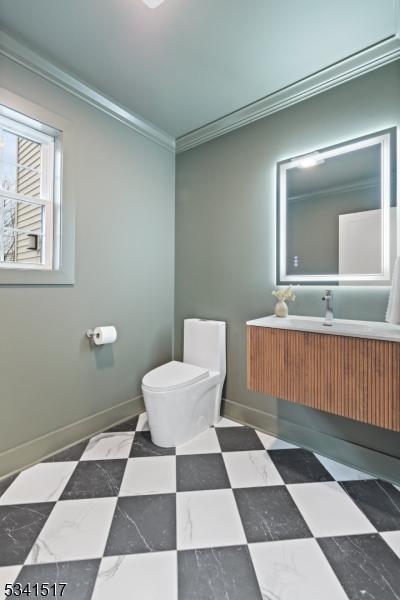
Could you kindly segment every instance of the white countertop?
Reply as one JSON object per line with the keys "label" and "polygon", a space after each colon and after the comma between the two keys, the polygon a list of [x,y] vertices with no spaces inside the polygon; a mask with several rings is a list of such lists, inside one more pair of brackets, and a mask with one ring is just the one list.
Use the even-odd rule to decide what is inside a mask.
{"label": "white countertop", "polygon": [[332,326],[324,326],[324,318],[293,315],[283,318],[272,315],[247,321],[247,325],[261,327],[290,330],[294,330],[335,335],[372,339],[396,342],[400,342],[400,326],[382,322],[373,322],[356,320],[334,319]]}

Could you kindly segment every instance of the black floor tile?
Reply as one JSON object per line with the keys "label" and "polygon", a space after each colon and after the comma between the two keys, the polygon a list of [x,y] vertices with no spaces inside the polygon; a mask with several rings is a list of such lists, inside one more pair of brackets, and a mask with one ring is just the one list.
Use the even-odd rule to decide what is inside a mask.
{"label": "black floor tile", "polygon": [[[57,584],[54,591],[50,586],[50,591],[47,596],[53,598],[63,598],[63,600],[90,600],[91,598],[98,570],[100,564],[100,560],[80,560],[71,562],[61,562],[54,564],[46,564],[40,565],[24,566],[16,580],[23,588],[27,585],[33,586],[35,583],[39,583],[39,597],[45,595],[45,587],[42,594],[40,592],[40,584],[44,583],[51,584]],[[27,596],[16,591],[15,595],[11,595],[10,598],[25,598]],[[64,590],[58,584],[66,583]],[[33,592],[30,597],[36,597]]]}
{"label": "black floor tile", "polygon": [[221,453],[217,454],[184,455],[176,457],[177,471],[177,492],[201,490],[210,490],[226,488],[230,488],[230,483],[224,462]]}
{"label": "black floor tile", "polygon": [[1,497],[13,482],[16,478],[18,474],[17,474],[10,476],[0,480],[0,497]]}
{"label": "black floor tile", "polygon": [[[80,460],[89,442],[84,441],[49,458],[44,462],[79,461],[65,488],[60,500],[114,497],[116,506],[105,549],[105,555],[118,557],[129,554],[176,550],[176,494],[168,493],[117,498],[128,459]],[[44,582],[68,582],[63,598],[74,600],[91,600],[101,558],[40,565],[23,565],[53,508],[54,502],[0,506],[0,566],[20,565],[21,572],[15,579],[23,585]],[[379,534],[359,535],[321,538],[317,541],[351,600],[400,600],[400,559]],[[184,550],[177,552],[179,600],[261,600],[262,597],[247,545]],[[313,537],[286,485],[234,489],[234,494],[248,543],[269,542]],[[255,431],[248,427],[230,427],[215,429],[222,452],[192,455],[176,456],[177,492],[199,491],[206,497],[207,491],[231,488],[222,453],[240,451],[265,450]],[[379,531],[400,531],[400,492],[391,484],[375,480],[341,481],[342,487]],[[315,482],[333,481],[332,477],[311,452],[296,449],[272,450],[268,453],[286,484],[308,483],[311,490]],[[161,448],[153,444],[149,432],[142,431],[129,434],[134,441],[131,448],[131,460],[137,457],[149,457],[142,463],[151,464],[151,457],[175,455],[175,448]],[[107,431],[109,435],[136,430],[138,418],[134,417]],[[276,600],[285,594],[279,583],[271,582],[271,587],[263,591],[265,598]],[[13,476],[0,481],[0,497],[17,477]],[[188,518],[187,527],[198,526],[195,510]],[[276,569],[287,569],[289,579],[292,567],[290,558]],[[134,580],[123,598],[135,595]]]}
{"label": "black floor tile", "polygon": [[343,587],[351,600],[400,600],[400,560],[378,534],[349,536],[319,539],[318,542]]}
{"label": "black floor tile", "polygon": [[118,496],[127,461],[124,459],[115,459],[113,460],[89,461],[80,461],[68,482],[59,500],[82,499]]}
{"label": "black floor tile", "polygon": [[378,531],[383,531],[400,530],[400,492],[390,483],[379,480],[341,481],[342,487],[351,497],[357,505],[364,513]]}
{"label": "black floor tile", "polygon": [[269,450],[268,453],[286,484],[305,483],[316,482],[333,481],[334,479],[316,457],[309,451],[302,449],[285,449],[283,450]]}
{"label": "black floor tile", "polygon": [[137,416],[123,422],[108,429],[107,432],[120,432],[135,431],[138,421],[139,416]]}
{"label": "black floor tile", "polygon": [[259,588],[247,546],[233,546],[229,547],[182,551],[178,552],[178,595],[180,600],[214,600],[218,599],[241,600],[262,600],[262,596]]}
{"label": "black floor tile", "polygon": [[88,444],[89,440],[84,440],[84,441],[74,445],[58,453],[53,455],[41,462],[58,462],[75,461],[79,461]]}
{"label": "black floor tile", "polygon": [[216,431],[222,452],[239,451],[264,450],[264,447],[254,429],[247,427],[224,427],[218,428],[217,426]]}
{"label": "black floor tile", "polygon": [[247,539],[249,543],[313,537],[301,514],[285,486],[271,486],[269,487],[243,488],[233,490]]}
{"label": "black floor tile", "polygon": [[37,503],[33,504],[9,505],[0,506],[0,567],[22,564],[28,555],[35,541],[42,529],[54,506],[54,503]]}
{"label": "black floor tile", "polygon": [[146,457],[157,456],[174,455],[176,452],[175,447],[169,448],[164,448],[157,446],[151,441],[151,437],[150,432],[136,432],[130,454],[130,457]]}
{"label": "black floor tile", "polygon": [[176,494],[161,494],[159,495],[151,495],[119,498],[117,504],[105,550],[105,556],[140,553],[176,549]]}

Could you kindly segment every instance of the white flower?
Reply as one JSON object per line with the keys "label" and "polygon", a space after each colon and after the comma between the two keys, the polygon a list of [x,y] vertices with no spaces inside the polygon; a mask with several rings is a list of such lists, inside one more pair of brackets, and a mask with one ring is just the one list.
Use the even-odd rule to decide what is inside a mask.
{"label": "white flower", "polygon": [[280,301],[294,301],[295,299],[295,294],[294,294],[291,286],[289,286],[289,287],[272,291],[272,295],[275,297]]}

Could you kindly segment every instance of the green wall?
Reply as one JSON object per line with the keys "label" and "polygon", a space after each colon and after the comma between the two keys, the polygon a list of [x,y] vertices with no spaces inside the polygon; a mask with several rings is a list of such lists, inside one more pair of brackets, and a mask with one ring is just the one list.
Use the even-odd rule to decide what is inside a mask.
{"label": "green wall", "polygon": [[[344,193],[332,193],[289,203],[287,211],[287,269],[289,274],[310,274],[331,273],[335,274],[339,272],[339,215],[362,211],[374,210],[380,208],[380,189],[376,187],[372,189],[356,190]],[[299,258],[299,267],[297,270],[293,265],[293,258],[296,254]],[[312,243],[309,241],[312,234]],[[318,247],[318,252],[314,251]]]}
{"label": "green wall", "polygon": [[[74,286],[0,286],[0,474],[7,472],[7,452],[28,443],[24,457],[32,457],[29,443],[38,439],[36,458],[50,450],[45,437],[52,433],[53,447],[71,442],[74,434],[62,435],[60,429],[79,422],[79,436],[89,434],[85,420],[140,395],[140,379],[147,370],[172,358],[174,287],[174,230],[176,226],[175,307],[176,357],[182,354],[182,322],[185,317],[199,316],[223,319],[228,322],[228,374],[224,394],[238,410],[251,410],[260,423],[271,422],[271,429],[296,441],[304,431],[303,444],[318,447],[324,434],[400,458],[399,435],[246,391],[245,320],[272,313],[275,259],[275,163],[282,159],[400,123],[400,71],[399,62],[177,156],[176,219],[174,212],[174,155],[114,120],[6,59],[0,60],[1,85],[71,122],[71,142],[64,149],[64,197],[74,196],[76,207],[76,274]],[[387,300],[386,288],[336,290],[336,316],[383,321]],[[114,346],[91,350],[84,333],[89,327],[113,323],[119,330],[119,339]],[[300,314],[322,314],[321,288],[298,288],[296,301],[291,311]],[[112,411],[101,422],[102,427],[111,416]]]}
{"label": "green wall", "polygon": [[[223,319],[228,323],[228,346],[227,379],[223,397],[230,400],[237,414],[253,414],[253,421],[268,422],[275,431],[307,444],[323,452],[324,440],[344,440],[400,458],[400,434],[376,428],[295,405],[246,390],[246,349],[245,320],[273,313],[273,300],[271,294],[275,281],[275,168],[278,161],[352,138],[400,124],[400,62],[396,62],[301,103],[178,155],[176,167],[176,274],[175,303],[176,357],[182,356],[182,322],[185,317],[199,317]],[[336,317],[384,321],[388,293],[387,288],[340,288],[335,291]],[[297,299],[290,309],[294,314],[319,315],[323,314],[322,287],[301,287],[296,289]]]}
{"label": "green wall", "polygon": [[[141,394],[141,377],[151,368],[171,358],[173,330],[174,259],[174,154],[161,147],[80,100],[7,60],[0,61],[1,85],[15,93],[60,115],[71,123],[73,141],[64,147],[63,193],[66,201],[74,194],[76,209],[76,269],[75,286],[0,286],[0,464],[0,474],[7,471],[5,451],[118,405]],[[85,333],[89,327],[114,323],[120,336],[114,345],[92,350]],[[89,433],[84,426],[79,428],[79,437]],[[60,445],[72,442],[59,434]],[[41,445],[41,452],[49,451],[51,446]]]}

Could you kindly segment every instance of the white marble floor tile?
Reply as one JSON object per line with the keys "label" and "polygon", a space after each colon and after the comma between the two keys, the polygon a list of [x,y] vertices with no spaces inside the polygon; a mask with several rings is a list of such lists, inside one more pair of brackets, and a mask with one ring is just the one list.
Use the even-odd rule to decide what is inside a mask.
{"label": "white marble floor tile", "polygon": [[256,430],[256,432],[261,442],[266,450],[290,449],[297,448],[297,446],[273,436],[260,431]]}
{"label": "white marble floor tile", "polygon": [[165,551],[152,553],[107,557],[102,560],[99,571],[93,595],[91,600],[109,600],[113,598],[136,598],[146,600],[177,600],[177,553],[173,551]]}
{"label": "white marble floor tile", "polygon": [[129,456],[130,451],[134,437],[134,432],[105,432],[97,435],[91,438],[81,458],[82,461],[91,460],[100,460],[126,458]]}
{"label": "white marble floor tile", "polygon": [[139,414],[138,422],[136,427],[136,431],[149,431],[149,426],[148,422],[147,413],[146,412]]}
{"label": "white marble floor tile", "polygon": [[255,451],[244,451],[223,453],[223,457],[231,485],[234,488],[264,486],[279,485],[283,485],[284,483],[275,466],[265,450],[259,450]]}
{"label": "white marble floor tile", "polygon": [[123,496],[144,495],[149,494],[172,493],[176,493],[176,460],[175,456],[160,456],[156,457],[139,457],[128,460],[121,486],[119,494]]}
{"label": "white marble floor tile", "polygon": [[221,452],[219,443],[216,432],[214,428],[208,428],[207,430],[201,433],[187,443],[177,447],[176,452],[177,455],[195,454],[210,453],[217,453]]}
{"label": "white marble floor tile", "polygon": [[361,471],[355,469],[315,453],[314,453],[316,457],[323,465],[332,476],[335,480],[339,481],[362,480],[370,479],[374,479],[374,477]]}
{"label": "white marble floor tile", "polygon": [[57,501],[64,489],[78,462],[59,462],[57,463],[39,463],[21,472],[0,498],[0,505],[25,504],[41,502]]}
{"label": "white marble floor tile", "polygon": [[375,528],[337,482],[325,482],[321,483],[311,483],[293,484],[286,486],[314,536],[318,537],[362,534],[376,532]]}
{"label": "white marble floor tile", "polygon": [[299,539],[252,544],[249,548],[262,594],[264,599],[295,600],[347,600],[347,596],[335,575],[323,553],[314,539]]}
{"label": "white marble floor tile", "polygon": [[99,498],[93,499],[59,501],[55,506],[26,560],[26,564],[50,563],[102,557],[115,508],[117,498]]}
{"label": "white marble floor tile", "polygon": [[400,531],[394,531],[390,532],[384,532],[380,534],[381,536],[385,541],[397,555],[400,559]]}
{"label": "white marble floor tile", "polygon": [[177,493],[177,550],[246,544],[246,539],[232,490],[228,489],[208,491],[188,492]]}
{"label": "white marble floor tile", "polygon": [[9,566],[5,567],[0,567],[0,600],[6,600],[5,589],[5,584],[9,584],[14,582],[22,567],[20,566]]}
{"label": "white marble floor tile", "polygon": [[241,427],[244,426],[240,423],[236,421],[231,420],[225,417],[221,417],[219,421],[215,426],[216,427]]}

